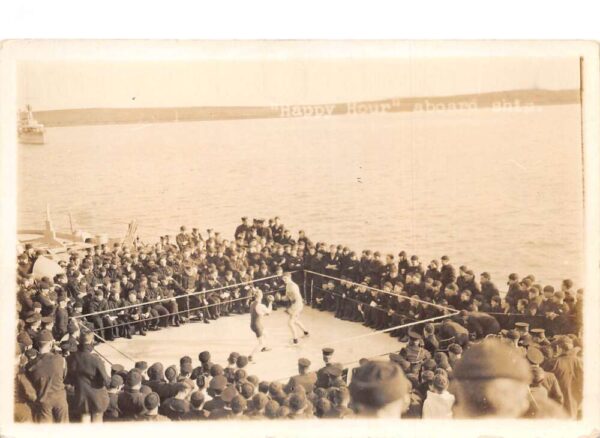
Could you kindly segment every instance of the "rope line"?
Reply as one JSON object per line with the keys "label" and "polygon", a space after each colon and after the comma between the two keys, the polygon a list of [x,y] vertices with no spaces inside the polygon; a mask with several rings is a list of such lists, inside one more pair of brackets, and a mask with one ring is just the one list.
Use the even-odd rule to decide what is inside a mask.
{"label": "rope line", "polygon": [[[212,289],[185,294],[172,297],[162,298],[142,303],[119,307],[120,308],[109,309],[75,316],[71,316],[71,318],[75,319],[102,314],[121,311],[140,306],[141,305],[147,305],[170,301],[178,298],[189,297],[208,293],[226,289],[233,289],[250,284],[275,278],[281,277],[281,275],[274,275],[271,276],[249,281],[245,282],[237,283],[233,285],[224,286]],[[294,271],[293,273],[298,271]]]}
{"label": "rope line", "polygon": [[399,297],[410,300],[418,302],[450,311],[456,311],[454,309],[434,303],[411,297],[403,295],[397,294],[379,289],[366,285],[365,285],[348,280],[344,280],[324,274],[319,273],[305,269],[304,271],[312,274],[338,281],[345,281],[352,284],[372,290],[390,295],[395,297]]}
{"label": "rope line", "polygon": [[335,341],[331,341],[327,344],[337,344],[351,340],[354,340],[372,336],[378,334],[385,333],[396,330],[417,325],[425,323],[444,318],[448,318],[455,315],[460,312],[456,312],[456,313],[448,315],[443,315],[422,320],[409,323],[403,324],[393,327],[369,333],[351,337],[342,339]]}
{"label": "rope line", "polygon": [[[101,329],[89,330],[93,332],[104,330],[107,330],[123,326],[134,325],[139,323],[158,319],[176,315],[183,313],[192,313],[202,309],[205,309],[211,307],[225,305],[229,303],[235,302],[243,300],[248,300],[252,297],[242,297],[235,299],[231,300],[217,303],[209,304],[205,306],[190,308],[186,310],[183,310],[162,315],[149,317],[122,323],[114,325],[108,325]],[[273,294],[280,291],[282,289],[275,291],[270,291],[263,294],[265,295]],[[146,306],[146,303],[141,304]]]}
{"label": "rope line", "polygon": [[[336,293],[332,291],[322,289],[318,287],[315,287],[316,289],[321,291],[330,293],[333,295],[340,297],[345,300],[348,300],[369,308],[388,313],[390,309],[386,309],[382,307],[378,306],[371,306],[370,304],[350,298],[346,297],[343,297],[343,295]],[[394,311],[392,311],[392,314],[404,316],[410,318],[410,317]],[[416,319],[412,318],[411,319],[415,320]]]}
{"label": "rope line", "polygon": [[135,363],[135,362],[138,362],[130,356],[118,349],[112,345],[111,345],[110,341],[107,341],[103,338],[94,332],[92,330],[92,334],[96,337],[103,341],[104,344],[108,346],[122,355],[126,358]]}

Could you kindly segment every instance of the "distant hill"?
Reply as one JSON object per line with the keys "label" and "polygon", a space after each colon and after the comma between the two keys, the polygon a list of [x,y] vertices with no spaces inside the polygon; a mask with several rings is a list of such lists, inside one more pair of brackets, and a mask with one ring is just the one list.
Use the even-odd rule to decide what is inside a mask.
{"label": "distant hill", "polygon": [[513,90],[509,91],[434,97],[393,98],[381,100],[341,103],[268,106],[216,106],[169,108],[93,108],[34,111],[36,120],[48,127],[108,124],[143,123],[151,123],[181,121],[200,121],[302,117],[319,117],[373,113],[427,111],[459,111],[489,108],[508,109],[547,105],[575,104],[580,102],[580,92],[577,88],[569,90]]}

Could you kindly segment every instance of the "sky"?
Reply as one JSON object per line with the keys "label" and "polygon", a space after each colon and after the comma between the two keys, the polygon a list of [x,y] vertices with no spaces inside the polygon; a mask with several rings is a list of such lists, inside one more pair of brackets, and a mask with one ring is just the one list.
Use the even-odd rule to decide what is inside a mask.
{"label": "sky", "polygon": [[517,89],[574,89],[579,87],[579,60],[575,58],[516,58],[471,57],[465,58],[393,59],[389,58],[293,59],[270,59],[262,62],[249,60],[171,61],[130,62],[32,61],[20,62],[18,69],[18,107],[29,104],[36,110],[113,107],[124,108],[188,106],[282,105],[330,103],[398,97],[453,95]]}

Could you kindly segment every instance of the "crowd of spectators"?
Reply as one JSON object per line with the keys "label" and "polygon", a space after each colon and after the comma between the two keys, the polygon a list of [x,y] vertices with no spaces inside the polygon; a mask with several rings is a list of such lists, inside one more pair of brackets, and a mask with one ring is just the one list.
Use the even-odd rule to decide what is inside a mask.
{"label": "crowd of spectators", "polygon": [[[346,247],[312,242],[302,230],[295,240],[278,219],[248,221],[244,217],[232,240],[223,239],[219,233],[208,229],[204,237],[195,227],[189,234],[184,226],[174,239],[164,235],[154,245],[91,245],[84,253],[74,252],[59,263],[64,271],[51,278],[33,276],[35,261],[45,254],[28,244],[18,258],[16,379],[15,384],[15,419],[19,421],[70,421],[250,418],[343,418],[354,416],[384,416],[416,418],[450,418],[463,415],[480,416],[576,417],[581,414],[582,388],[581,342],[583,291],[574,289],[571,280],[564,280],[559,289],[537,282],[533,275],[509,274],[506,294],[500,292],[487,272],[480,274],[478,283],[473,272],[463,265],[457,271],[446,255],[424,267],[416,255],[388,254],[383,260],[379,252],[363,251],[360,256]],[[301,384],[262,381],[246,373],[247,358],[232,353],[226,368],[210,362],[210,353],[202,352],[195,368],[190,357],[182,357],[178,367],[140,362],[130,371],[114,364],[109,375],[101,358],[93,352],[94,344],[196,321],[207,324],[218,318],[248,312],[255,288],[275,297],[274,309],[284,306],[282,272],[291,271],[309,306],[389,333],[407,344],[383,360],[363,360],[352,370],[332,361],[326,348],[323,367],[313,377],[304,358],[299,366]],[[501,409],[526,384],[526,401],[516,414]],[[456,398],[478,397],[486,403],[456,404]],[[483,382],[493,381],[502,397],[492,397]],[[493,365],[506,360],[520,363],[522,367]],[[462,360],[471,349],[482,350],[469,361]],[[424,322],[406,329],[401,325],[419,321]]]}

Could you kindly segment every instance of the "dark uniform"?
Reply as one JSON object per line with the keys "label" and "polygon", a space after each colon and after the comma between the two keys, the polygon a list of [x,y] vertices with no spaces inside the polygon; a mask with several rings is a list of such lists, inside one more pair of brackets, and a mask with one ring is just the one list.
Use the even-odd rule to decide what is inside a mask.
{"label": "dark uniform", "polygon": [[75,387],[75,405],[78,413],[83,414],[100,415],[104,413],[110,404],[106,387],[109,383],[110,379],[106,372],[104,364],[98,355],[92,353],[92,346],[88,344],[80,344],[78,351],[69,355],[67,359],[67,381]]}
{"label": "dark uniform", "polygon": [[305,373],[294,376],[291,377],[287,384],[286,388],[286,392],[291,393],[295,391],[297,387],[302,386],[307,394],[311,394],[317,382],[317,374],[314,372],[309,372],[308,368],[311,362],[306,359],[302,358],[299,361],[299,366],[307,370]]}
{"label": "dark uniform", "polygon": [[[38,422],[68,422],[68,408],[64,381],[66,370],[64,358],[60,355],[52,353],[44,353],[39,355],[35,361],[28,366],[26,373],[36,392],[35,417]],[[46,335],[51,338],[51,333]],[[41,333],[39,337],[45,337]]]}

